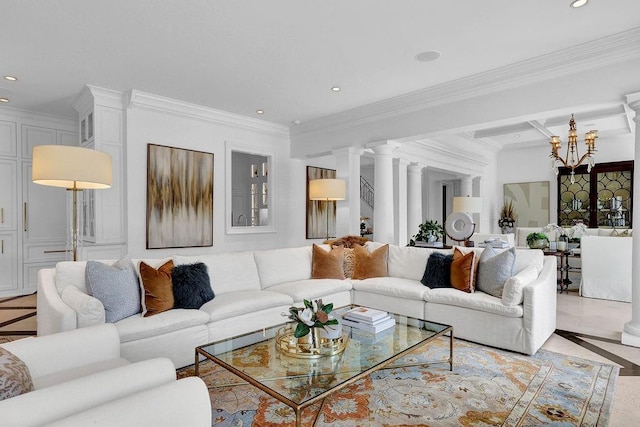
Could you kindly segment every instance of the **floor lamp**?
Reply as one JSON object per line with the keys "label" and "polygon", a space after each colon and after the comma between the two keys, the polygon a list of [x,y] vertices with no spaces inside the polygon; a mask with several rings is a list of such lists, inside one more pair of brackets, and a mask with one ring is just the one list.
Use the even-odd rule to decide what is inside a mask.
{"label": "floor lamp", "polygon": [[339,179],[315,179],[309,181],[309,199],[314,200],[325,201],[325,209],[327,217],[326,232],[326,239],[329,239],[329,201],[345,200],[346,194],[346,181]]}
{"label": "floor lamp", "polygon": [[63,187],[72,192],[73,198],[73,204],[71,238],[73,261],[77,261],[79,236],[77,198],[77,192],[86,189],[103,189],[111,187],[112,179],[112,160],[110,155],[96,150],[72,146],[50,145],[42,145],[33,147],[32,166],[32,182],[39,184],[57,187]]}

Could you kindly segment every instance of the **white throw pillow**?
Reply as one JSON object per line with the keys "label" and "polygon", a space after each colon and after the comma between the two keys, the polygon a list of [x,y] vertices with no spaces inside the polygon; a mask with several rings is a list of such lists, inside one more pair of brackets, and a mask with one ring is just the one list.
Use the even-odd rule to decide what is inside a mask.
{"label": "white throw pillow", "polygon": [[76,312],[77,324],[78,328],[101,324],[105,323],[105,312],[103,304],[97,299],[84,293],[74,286],[68,286],[63,289],[61,296],[62,301],[69,306]]}
{"label": "white throw pillow", "polygon": [[502,304],[508,306],[515,306],[523,303],[524,287],[528,285],[537,279],[539,273],[538,272],[536,266],[532,265],[526,267],[521,271],[507,280],[504,286],[502,296]]}

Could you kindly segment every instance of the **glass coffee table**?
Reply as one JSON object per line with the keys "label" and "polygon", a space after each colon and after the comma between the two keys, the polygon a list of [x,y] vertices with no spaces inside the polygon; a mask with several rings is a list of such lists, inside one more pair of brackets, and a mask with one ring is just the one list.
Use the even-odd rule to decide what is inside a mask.
{"label": "glass coffee table", "polygon": [[[343,331],[347,338],[344,350],[339,354],[314,358],[299,358],[284,354],[276,349],[276,335],[282,335],[284,329],[296,326],[293,322],[197,347],[195,351],[195,375],[199,376],[199,364],[202,357],[211,360],[294,410],[297,427],[301,425],[302,410],[375,371],[388,367],[404,367],[440,363],[449,363],[449,369],[453,371],[453,328],[450,326],[392,314],[397,321],[394,327],[376,334],[345,326]],[[449,334],[449,359],[423,363],[410,363],[391,364],[412,351],[427,345],[439,337]],[[246,384],[239,381],[224,386]],[[316,417],[323,411],[321,405]]]}

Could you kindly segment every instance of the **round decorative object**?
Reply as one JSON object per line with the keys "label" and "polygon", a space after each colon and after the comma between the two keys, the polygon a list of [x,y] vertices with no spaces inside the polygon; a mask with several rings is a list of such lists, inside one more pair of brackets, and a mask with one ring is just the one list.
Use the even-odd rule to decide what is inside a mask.
{"label": "round decorative object", "polygon": [[445,224],[445,230],[448,236],[454,240],[459,241],[463,241],[469,239],[473,234],[475,227],[472,216],[464,212],[452,212],[447,218]]}
{"label": "round decorative object", "polygon": [[284,355],[292,357],[310,359],[336,355],[344,351],[348,341],[348,335],[342,331],[340,338],[324,338],[320,337],[318,328],[311,328],[311,332],[303,337],[297,338],[294,335],[294,330],[288,325],[279,329],[276,334],[275,341],[276,348],[278,352]]}

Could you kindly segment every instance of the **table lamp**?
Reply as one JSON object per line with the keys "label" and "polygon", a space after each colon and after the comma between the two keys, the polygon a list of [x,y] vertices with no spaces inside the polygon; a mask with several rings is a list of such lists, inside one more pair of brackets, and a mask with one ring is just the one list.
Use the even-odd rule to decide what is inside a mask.
{"label": "table lamp", "polygon": [[309,181],[309,199],[314,200],[325,201],[325,209],[327,217],[326,230],[326,239],[329,240],[329,211],[328,209],[330,201],[345,200],[346,194],[346,181],[339,179],[315,179]]}

